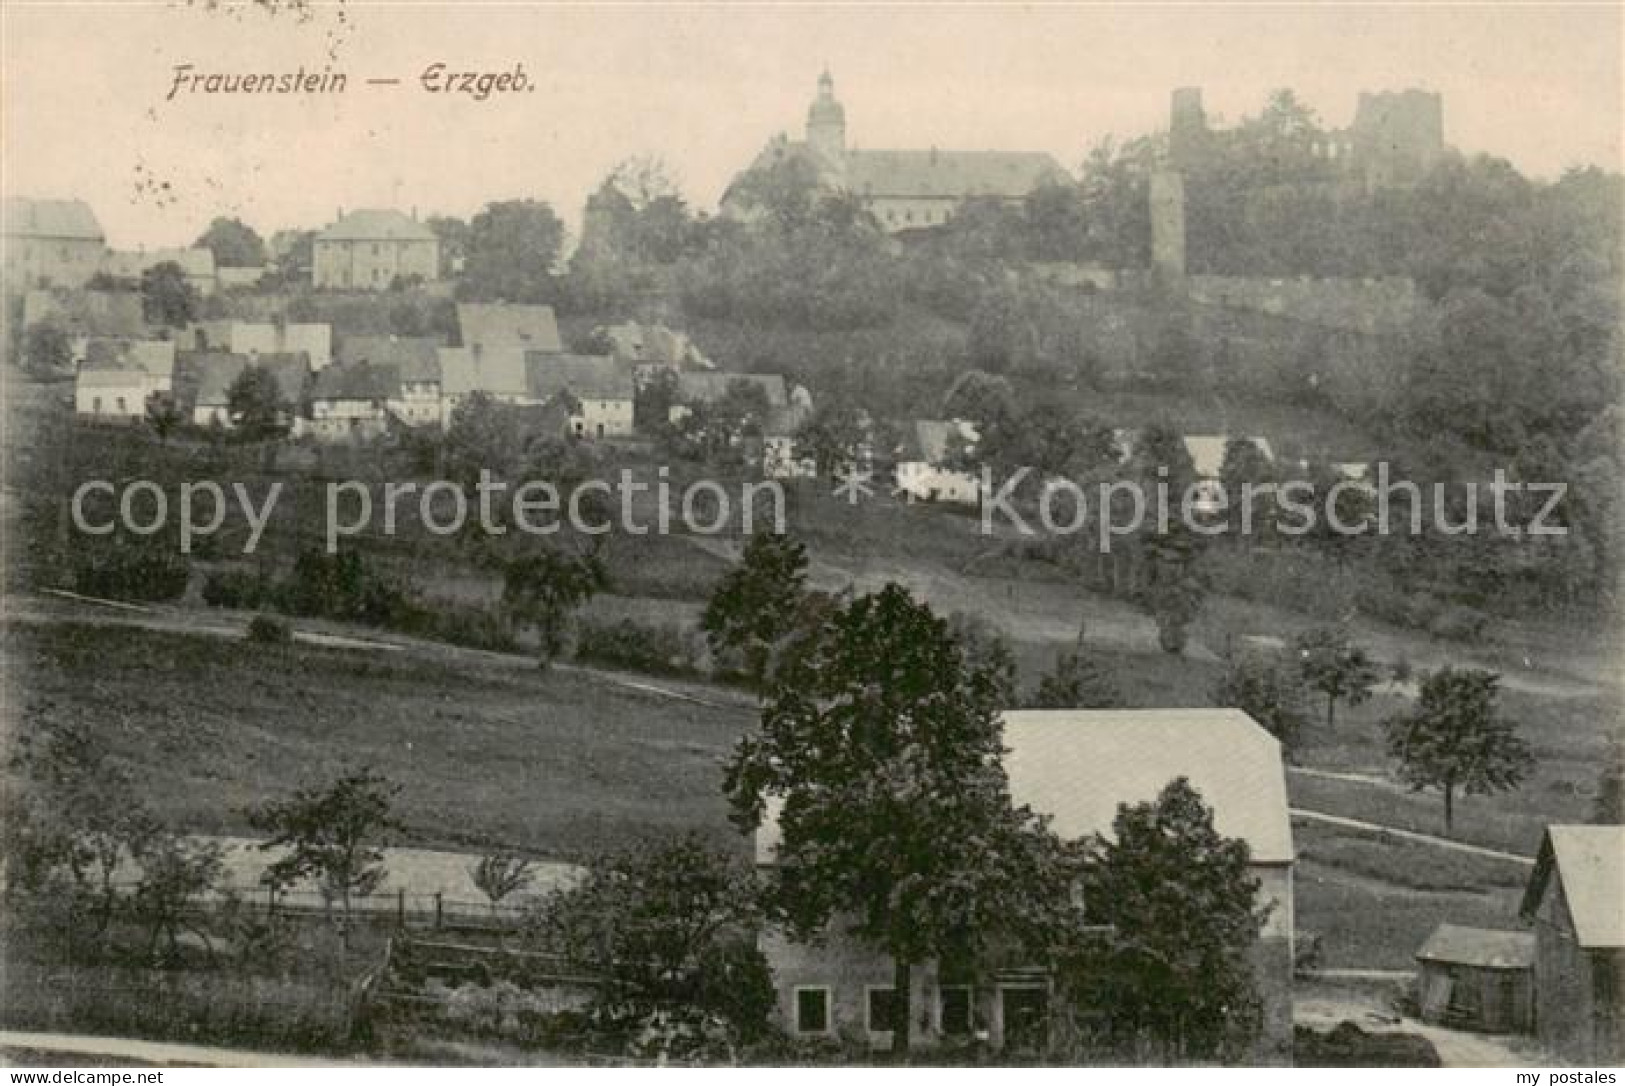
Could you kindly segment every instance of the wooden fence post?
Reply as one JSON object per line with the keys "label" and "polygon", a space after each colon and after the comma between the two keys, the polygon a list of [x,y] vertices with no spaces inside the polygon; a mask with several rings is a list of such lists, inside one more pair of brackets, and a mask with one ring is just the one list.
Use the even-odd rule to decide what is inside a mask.
{"label": "wooden fence post", "polygon": [[441,929],[443,918],[443,891],[436,891],[435,896],[434,930],[438,931]]}
{"label": "wooden fence post", "polygon": [[406,925],[406,917],[405,892],[404,887],[398,888],[397,895],[397,925],[398,929],[404,929]]}

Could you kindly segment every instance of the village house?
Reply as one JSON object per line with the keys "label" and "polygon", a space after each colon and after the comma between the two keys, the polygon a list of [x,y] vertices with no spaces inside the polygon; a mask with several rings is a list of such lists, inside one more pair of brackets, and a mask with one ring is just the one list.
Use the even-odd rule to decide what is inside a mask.
{"label": "village house", "polygon": [[785,480],[817,477],[817,464],[813,458],[802,453],[798,446],[799,434],[811,413],[809,409],[798,405],[789,405],[771,410],[762,426],[761,450],[758,458],[763,476],[769,479]]}
{"label": "village house", "polygon": [[68,338],[70,358],[76,368],[83,362],[89,341],[95,337],[141,340],[147,333],[140,295],[130,291],[108,291],[60,288],[31,290],[23,297],[22,326],[26,329],[42,323],[49,323],[61,328]]}
{"label": "village house", "polygon": [[217,266],[216,275],[219,288],[223,290],[242,290],[255,288],[263,279],[269,270],[265,265],[258,266]]}
{"label": "village house", "polygon": [[308,431],[319,440],[361,442],[377,438],[388,432],[390,421],[389,403],[400,396],[400,375],[393,366],[361,363],[353,365],[330,366],[317,372],[311,394],[311,410]]}
{"label": "village house", "polygon": [[195,289],[200,296],[210,296],[219,286],[213,251],[204,247],[127,251],[108,251],[100,270],[112,278],[137,283],[145,272],[161,264],[172,263],[180,267],[187,283]]}
{"label": "village house", "polygon": [[388,404],[391,415],[408,426],[437,425],[443,421],[442,389],[440,355],[441,341],[434,337],[362,336],[344,336],[337,356],[340,365],[374,364],[394,367],[400,376],[399,395]]}
{"label": "village house", "polygon": [[439,238],[428,226],[394,209],[361,209],[346,214],[340,211],[335,222],[317,234],[313,242],[312,284],[318,289],[383,291],[398,281],[432,282],[438,279],[440,256]]}
{"label": "village house", "polygon": [[[176,395],[184,410],[190,404],[190,418],[196,426],[230,429],[238,424],[230,409],[230,389],[243,373],[253,366],[269,371],[277,383],[283,408],[283,420],[293,434],[301,431],[311,372],[308,359],[303,353],[281,353],[250,355],[211,351],[182,353],[177,362]],[[182,392],[183,383],[189,390]]]}
{"label": "village house", "polygon": [[1416,954],[1418,964],[1417,999],[1422,1020],[1454,1028],[1496,1033],[1532,1031],[1534,1019],[1533,984],[1535,937],[1531,932],[1484,929],[1440,923]]}
{"label": "village house", "polygon": [[577,437],[598,439],[629,436],[633,433],[634,393],[633,378],[610,356],[584,356],[527,351],[525,357],[530,398],[534,402],[568,404],[570,431]]}
{"label": "village house", "polygon": [[606,341],[614,358],[632,367],[634,377],[640,386],[658,371],[665,370],[678,373],[690,370],[711,370],[715,368],[686,335],[659,324],[641,324],[636,321],[596,328],[595,333]]}
{"label": "village house", "polygon": [[538,402],[533,395],[528,376],[525,349],[512,347],[482,350],[467,347],[443,348],[436,350],[440,370],[442,423],[449,426],[456,409],[474,393],[481,393],[497,402],[513,405],[531,405]]}
{"label": "village house", "polygon": [[769,412],[782,409],[796,403],[811,407],[811,399],[804,389],[788,386],[783,377],[778,375],[713,372],[687,372],[678,374],[668,420],[675,424],[690,415],[694,406],[714,404],[724,399],[731,390],[744,386],[759,390]]}
{"label": "village house", "polygon": [[895,484],[909,499],[978,506],[983,496],[982,481],[977,473],[947,465],[954,450],[972,452],[980,436],[972,422],[957,420],[916,420],[905,438],[904,447],[895,466]]}
{"label": "village house", "polygon": [[76,378],[75,405],[77,414],[100,419],[139,420],[145,417],[147,400],[153,393],[172,391],[175,362],[174,342],[157,340],[97,339],[89,340],[83,363]]}
{"label": "village house", "polygon": [[0,250],[4,256],[4,286],[7,294],[37,287],[82,287],[100,270],[106,251],[106,237],[91,207],[82,200],[40,199],[7,196],[0,203]]}
{"label": "village house", "polygon": [[308,357],[312,368],[320,371],[332,362],[331,325],[324,323],[290,323],[281,321],[259,322],[234,321],[229,324],[229,341],[225,347],[234,354],[251,354],[303,353]]}
{"label": "village house", "polygon": [[564,347],[553,309],[549,306],[496,303],[460,303],[456,309],[461,345],[477,353],[503,349],[513,349],[551,353],[563,353]]}
{"label": "village house", "polygon": [[[1294,851],[1279,743],[1241,710],[1228,709],[1080,710],[1010,710],[1003,714],[1006,767],[1012,801],[1051,819],[1051,828],[1064,839],[1078,841],[1109,834],[1120,805],[1153,801],[1167,784],[1184,776],[1213,811],[1218,833],[1247,842],[1260,905],[1269,912],[1253,954],[1258,990],[1264,1006],[1264,1029],[1254,1057],[1261,1063],[1288,1062],[1291,1050],[1294,901],[1293,876]],[[891,1044],[885,1018],[892,1004],[894,968],[888,956],[848,935],[837,920],[818,944],[793,942],[778,928],[765,928],[759,943],[774,973],[780,1023],[795,1036],[857,1035],[878,1047]],[[930,962],[914,968],[912,1041],[924,1049],[981,1034],[996,1048],[1043,1048],[1055,1007],[1047,962],[982,972],[976,980]],[[754,842],[756,864],[766,870],[776,862],[778,804],[771,803]]]}
{"label": "village house", "polygon": [[1546,829],[1519,913],[1533,927],[1535,935],[1535,1029],[1541,1041],[1551,1050],[1576,1063],[1615,1066],[1625,1063],[1625,825],[1554,825]]}
{"label": "village house", "polygon": [[[1182,441],[1196,474],[1196,491],[1192,509],[1199,514],[1213,514],[1222,511],[1226,504],[1221,477],[1227,447],[1232,438],[1227,435],[1184,435]],[[1261,436],[1249,436],[1244,439],[1251,443],[1267,462],[1274,462],[1274,453],[1268,440]]]}

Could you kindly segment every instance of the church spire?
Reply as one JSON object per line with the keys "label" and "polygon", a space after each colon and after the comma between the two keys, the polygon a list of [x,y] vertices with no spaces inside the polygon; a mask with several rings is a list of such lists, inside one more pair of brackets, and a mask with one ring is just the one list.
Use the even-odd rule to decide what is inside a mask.
{"label": "church spire", "polygon": [[845,124],[844,109],[834,95],[834,82],[827,65],[818,79],[818,94],[808,111],[806,130],[807,145],[825,158],[828,166],[840,168],[845,156]]}

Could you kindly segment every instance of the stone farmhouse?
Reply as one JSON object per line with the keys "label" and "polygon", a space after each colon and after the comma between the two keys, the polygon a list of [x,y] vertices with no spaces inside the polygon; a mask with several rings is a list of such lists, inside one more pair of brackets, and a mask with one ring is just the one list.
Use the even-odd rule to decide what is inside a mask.
{"label": "stone farmhouse", "polygon": [[[1184,776],[1213,810],[1217,832],[1248,843],[1260,904],[1268,908],[1267,924],[1252,954],[1264,1006],[1264,1029],[1254,1058],[1262,1064],[1290,1061],[1294,916],[1293,843],[1281,749],[1278,742],[1242,711],[1231,709],[1156,709],[1152,710],[1022,710],[1003,713],[1006,765],[1012,801],[1050,817],[1053,830],[1067,840],[1109,835],[1119,806],[1153,800],[1169,782]],[[797,944],[776,928],[765,928],[759,943],[774,972],[781,1025],[798,1037],[858,1035],[877,1047],[889,1046],[894,969],[888,956],[854,939],[836,920],[818,944]],[[978,968],[973,975],[936,962],[914,968],[913,1043],[927,1049],[977,1034],[1002,1049],[1041,1051],[1047,1046],[1054,996],[1046,962],[1033,962],[1014,967]],[[770,803],[754,842],[756,865],[766,871],[776,862],[778,805]]]}

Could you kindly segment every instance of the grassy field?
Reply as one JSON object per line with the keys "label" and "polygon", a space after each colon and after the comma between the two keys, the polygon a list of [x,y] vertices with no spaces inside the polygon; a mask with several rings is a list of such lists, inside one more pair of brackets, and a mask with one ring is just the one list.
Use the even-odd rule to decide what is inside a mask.
{"label": "grassy field", "polygon": [[403,786],[399,807],[407,844],[468,849],[501,844],[567,859],[648,831],[693,827],[733,840],[718,789],[721,763],[752,716],[619,687],[577,672],[551,672],[463,653],[442,662],[420,655],[293,646],[272,648],[196,636],[76,625],[7,628],[4,652],[15,711],[7,727],[25,728],[42,719],[79,720],[100,733],[158,812],[193,833],[235,834],[248,830],[241,810],[306,782],[319,783],[347,765],[368,764]]}

